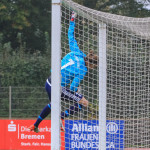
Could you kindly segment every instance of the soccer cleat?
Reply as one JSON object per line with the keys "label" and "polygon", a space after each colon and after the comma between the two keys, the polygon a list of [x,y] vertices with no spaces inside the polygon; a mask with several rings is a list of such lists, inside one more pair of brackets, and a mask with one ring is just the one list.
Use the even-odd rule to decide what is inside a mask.
{"label": "soccer cleat", "polygon": [[60,119],[60,130],[63,132],[65,132],[65,128],[62,122],[62,119]]}
{"label": "soccer cleat", "polygon": [[37,133],[40,132],[37,126],[36,128],[34,125],[32,125],[29,127],[27,128],[31,130],[29,131],[33,131]]}

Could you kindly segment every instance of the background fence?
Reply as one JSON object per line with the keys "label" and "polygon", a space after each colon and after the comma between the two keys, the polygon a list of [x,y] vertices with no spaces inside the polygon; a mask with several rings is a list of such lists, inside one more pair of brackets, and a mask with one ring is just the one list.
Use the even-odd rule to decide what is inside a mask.
{"label": "background fence", "polygon": [[49,101],[44,87],[14,87],[10,86],[8,87],[1,87],[0,90],[0,117],[3,118],[30,118],[37,117],[42,109]]}

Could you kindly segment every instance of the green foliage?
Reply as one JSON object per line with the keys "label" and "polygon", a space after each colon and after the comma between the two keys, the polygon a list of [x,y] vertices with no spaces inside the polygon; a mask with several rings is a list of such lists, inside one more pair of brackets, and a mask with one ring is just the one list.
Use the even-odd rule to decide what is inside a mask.
{"label": "green foliage", "polygon": [[47,32],[50,36],[50,28],[51,30],[50,23],[51,18],[50,20],[51,1],[49,0],[12,0],[14,1],[6,0],[1,0],[0,3],[0,27],[1,31],[0,31],[3,35],[3,41],[1,42],[5,43],[10,42],[12,47],[16,49],[20,44],[17,39],[18,32],[22,34],[22,42],[27,44],[26,45],[28,49],[25,50],[32,52],[33,54],[36,50],[40,50],[43,54],[44,53],[45,47],[45,32]]}
{"label": "green foliage", "polygon": [[30,22],[28,20],[28,16],[30,15],[26,8],[27,4],[28,6],[29,0],[16,1],[14,0],[15,1],[6,0],[2,0],[0,3],[0,7],[1,11],[0,16],[2,23],[6,23],[6,25],[11,25],[10,27],[14,28],[12,29],[17,29],[21,30],[25,27],[29,27],[30,26]]}
{"label": "green foliage", "polygon": [[[48,41],[47,43],[46,48],[47,46],[47,53],[42,55],[40,51],[36,51],[38,52],[32,54],[28,53],[26,53],[26,44],[22,42],[22,34],[20,33],[18,33],[17,40],[18,38],[19,47],[15,50],[11,47],[11,43],[10,42],[6,43],[0,45],[0,51],[1,57],[0,64],[1,68],[0,75],[0,83],[2,87],[9,86],[41,86],[45,83],[44,82],[49,75],[50,65],[50,47],[48,47]],[[3,39],[2,33],[0,36],[0,41],[4,40]],[[48,36],[47,39],[48,40]]]}
{"label": "green foliage", "polygon": [[123,0],[73,0],[76,2],[89,8],[95,9],[98,10],[105,12],[107,12],[124,16],[133,17],[149,17],[150,10],[146,9],[145,6],[146,6],[145,1],[140,1],[140,2],[136,0],[125,0],[127,1]]}
{"label": "green foliage", "polygon": [[9,94],[9,87],[5,88],[0,88],[0,105],[1,103],[0,108],[0,116],[3,117],[8,117],[9,113],[9,98],[8,100]]}
{"label": "green foliage", "polygon": [[50,43],[50,38],[48,32],[45,32],[45,40],[46,42],[45,43],[46,53],[49,53],[51,49],[50,46],[51,46]]}
{"label": "green foliage", "polygon": [[12,57],[12,55],[9,55],[5,60],[7,61],[2,62],[1,66],[2,70],[1,75],[1,86],[10,86],[8,85],[17,86],[40,86],[44,84],[44,82],[49,75],[50,66],[49,65],[49,58],[43,57],[41,55],[37,54],[33,54],[32,58],[29,59],[28,56],[27,56],[23,58],[18,55],[15,52]]}

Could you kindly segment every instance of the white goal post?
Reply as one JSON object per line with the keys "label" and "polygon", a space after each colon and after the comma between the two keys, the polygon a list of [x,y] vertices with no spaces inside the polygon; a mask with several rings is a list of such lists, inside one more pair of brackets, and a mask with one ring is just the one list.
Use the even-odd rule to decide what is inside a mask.
{"label": "white goal post", "polygon": [[99,91],[99,98],[98,96],[99,104],[99,136],[99,149],[106,149],[106,81],[107,75],[106,71],[107,67],[106,62],[106,25],[102,23],[100,24],[99,25],[99,33],[98,37],[99,41],[98,42],[99,58],[99,89],[102,89],[100,90]]}
{"label": "white goal post", "polygon": [[51,100],[52,98],[51,105],[52,103],[51,112],[51,149],[54,150],[59,150],[60,148],[60,116],[59,118],[60,112],[60,71],[61,49],[61,5],[60,0],[52,0],[52,23],[51,27],[52,35],[51,33],[52,39],[51,52],[52,58],[51,56],[52,72],[52,93]]}
{"label": "white goal post", "polygon": [[[52,98],[51,127],[51,150],[66,149],[66,150],[73,149],[85,149],[100,150],[111,149],[120,150],[124,149],[126,150],[143,148],[144,149],[150,149],[150,66],[150,18],[134,18],[116,15],[94,10],[83,6],[76,3],[71,0],[52,0],[52,52]],[[74,102],[66,100],[61,101],[60,92],[61,94],[61,59],[70,52],[68,37],[68,32],[72,10],[76,12],[74,35],[80,49],[86,56],[92,49],[99,58],[98,67],[94,69],[88,69],[86,75],[80,84],[81,92],[89,102],[88,107],[82,107],[82,111],[71,114],[64,119],[65,133],[60,132],[60,114],[74,104]]]}

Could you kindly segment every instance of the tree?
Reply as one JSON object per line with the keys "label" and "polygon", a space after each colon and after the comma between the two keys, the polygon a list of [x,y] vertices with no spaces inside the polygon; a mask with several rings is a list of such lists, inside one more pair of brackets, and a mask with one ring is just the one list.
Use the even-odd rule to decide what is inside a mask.
{"label": "tree", "polygon": [[105,12],[107,12],[120,15],[131,17],[148,17],[150,12],[150,10],[149,10],[145,8],[146,2],[146,0],[81,0],[83,1],[79,0],[74,0],[75,2],[79,2],[78,3],[90,8],[98,10]]}
{"label": "tree", "polygon": [[22,31],[24,29],[22,28],[27,28],[31,26],[30,21],[29,23],[28,18],[30,14],[26,9],[26,5],[25,5],[29,0],[26,1],[24,0],[20,3],[20,1],[8,0],[2,0],[0,3],[0,11],[1,9],[0,16],[0,24],[1,32],[3,35],[3,43],[6,43],[10,41],[14,44],[15,43],[16,45],[15,37],[16,39],[17,33],[18,31]]}
{"label": "tree", "polygon": [[27,43],[27,47],[31,48],[33,50],[39,50],[43,52],[44,52],[45,48],[45,44],[46,40],[45,37],[45,33],[48,33],[49,37],[52,37],[50,36],[51,34],[51,0],[31,0],[31,4],[32,8],[30,15],[29,20],[31,24],[30,28],[24,28],[23,33],[24,31],[25,40]]}
{"label": "tree", "polygon": [[14,29],[18,29],[21,30],[25,27],[29,27],[31,25],[30,22],[29,23],[27,16],[28,18],[30,14],[29,11],[27,11],[26,7],[29,2],[29,0],[22,0],[21,2],[18,0],[19,1],[11,0],[1,0],[0,5],[0,11],[1,9],[0,15],[1,27],[3,27],[2,29],[8,25]]}
{"label": "tree", "polygon": [[10,41],[13,48],[17,48],[19,44],[17,40],[16,39],[18,32],[23,34],[23,40],[26,44],[28,48],[28,50],[32,51],[37,50],[37,49],[42,51],[44,49],[45,41],[45,32],[48,32],[50,36],[50,22],[51,0],[2,0],[0,2],[0,27],[1,31],[0,32],[3,33],[3,43],[6,43]]}

